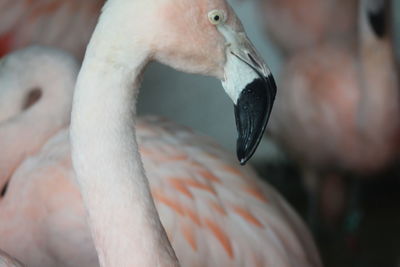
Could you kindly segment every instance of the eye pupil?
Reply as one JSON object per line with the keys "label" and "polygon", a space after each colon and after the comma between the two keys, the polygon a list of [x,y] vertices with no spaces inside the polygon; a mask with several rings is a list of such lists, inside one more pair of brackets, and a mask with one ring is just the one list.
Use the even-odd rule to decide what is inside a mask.
{"label": "eye pupil", "polygon": [[226,20],[225,14],[223,10],[213,10],[208,13],[208,19],[211,24],[215,25],[219,25],[220,23],[224,23]]}

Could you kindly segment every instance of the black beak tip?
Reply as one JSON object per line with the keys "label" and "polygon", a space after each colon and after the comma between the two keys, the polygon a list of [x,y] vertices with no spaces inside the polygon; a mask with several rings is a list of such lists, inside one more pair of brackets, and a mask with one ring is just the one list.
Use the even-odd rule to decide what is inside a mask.
{"label": "black beak tip", "polygon": [[241,166],[244,166],[250,158],[249,157],[245,157],[245,155],[240,153],[243,153],[238,151],[237,154],[238,159]]}
{"label": "black beak tip", "polygon": [[244,166],[252,156],[255,152],[257,145],[258,147],[258,142],[255,144],[250,144],[248,141],[242,140],[239,138],[238,137],[237,144],[237,157],[239,161],[240,165]]}
{"label": "black beak tip", "polygon": [[240,139],[238,139],[237,146],[237,157],[239,161],[240,165],[244,166],[253,155],[255,153],[256,149],[257,148],[262,136],[262,134],[261,133],[259,140],[256,141],[251,144],[246,141],[240,141]]}
{"label": "black beak tip", "polygon": [[237,148],[237,156],[241,165],[245,165],[248,160],[252,157],[261,140],[271,113],[272,108],[276,93],[276,85],[273,76],[269,75],[268,77],[261,77],[256,79],[246,86],[246,87],[242,92],[235,106],[235,114],[238,133]]}

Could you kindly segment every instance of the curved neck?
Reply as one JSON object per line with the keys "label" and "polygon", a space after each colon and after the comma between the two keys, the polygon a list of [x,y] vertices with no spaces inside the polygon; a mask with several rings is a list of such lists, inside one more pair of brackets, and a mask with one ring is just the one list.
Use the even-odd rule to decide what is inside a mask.
{"label": "curved neck", "polygon": [[0,146],[1,150],[0,157],[0,187],[2,188],[16,167],[28,156],[37,152],[43,145],[55,132],[69,123],[72,99],[72,94],[78,70],[78,66],[75,60],[69,55],[54,49],[39,47],[31,47],[15,53],[5,58],[0,70]]}
{"label": "curved neck", "polygon": [[114,36],[109,36],[116,32],[105,30],[104,17],[99,23],[89,45],[83,65],[77,81],[73,103],[71,126],[72,158],[78,182],[88,214],[89,223],[101,266],[178,266],[177,259],[164,231],[150,193],[148,182],[144,172],[137,145],[134,126],[135,104],[141,73],[148,60],[148,51],[136,41],[127,57],[119,50],[115,52]]}

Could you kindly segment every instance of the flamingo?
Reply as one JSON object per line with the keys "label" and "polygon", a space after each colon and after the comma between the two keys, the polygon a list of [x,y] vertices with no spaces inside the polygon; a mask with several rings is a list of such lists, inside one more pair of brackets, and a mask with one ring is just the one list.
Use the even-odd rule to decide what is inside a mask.
{"label": "flamingo", "polygon": [[[318,254],[307,230],[299,218],[283,199],[268,185],[261,181],[250,167],[241,168],[234,163],[234,159],[211,140],[165,120],[154,118],[145,119],[134,118],[131,109],[140,78],[131,72],[131,68],[143,67],[148,60],[142,49],[151,49],[154,58],[186,71],[214,74],[218,68],[226,68],[224,84],[231,96],[235,98],[239,134],[238,155],[241,163],[247,161],[257,145],[269,114],[274,87],[254,87],[253,80],[272,86],[272,77],[248,40],[236,16],[225,2],[191,1],[147,1],[108,0],[89,47],[76,87],[71,128],[72,157],[77,175],[72,170],[68,127],[57,131],[37,153],[26,158],[16,169],[3,192],[0,248],[29,266],[98,266],[178,266],[178,260],[184,266],[321,266]],[[85,141],[81,127],[90,127],[91,122],[85,123],[85,116],[99,115],[94,104],[87,114],[80,105],[86,106],[85,89],[93,93],[89,82],[100,82],[93,75],[105,74],[96,67],[112,67],[101,86],[112,88],[110,95],[98,100],[107,111],[105,127],[88,130],[102,140],[96,145],[103,157],[109,155],[109,159],[99,157],[89,151],[94,143]],[[43,103],[46,91],[42,88],[42,97],[22,112],[29,113],[35,108],[48,108]],[[169,33],[160,47],[154,46],[153,40],[161,33]],[[28,71],[37,79],[46,79],[39,66]],[[95,175],[88,179],[85,173],[91,170],[89,159],[96,160]],[[126,38],[133,38],[131,42],[105,37],[111,33]],[[106,79],[129,75],[115,85]],[[118,136],[103,139],[107,129]],[[143,26],[143,21],[152,22],[152,31]],[[255,124],[246,124],[247,114]],[[242,77],[234,75],[235,70],[244,73]],[[2,64],[3,69],[11,61],[6,59]],[[254,96],[254,106],[246,105]],[[29,97],[31,86],[24,89]],[[199,23],[182,23],[188,19]],[[89,216],[88,225],[85,220],[85,211]],[[108,31],[109,26],[120,29]],[[139,13],[131,17],[131,10]],[[70,101],[67,97],[56,101]],[[116,58],[106,52],[116,53]],[[129,77],[137,81],[131,84]],[[20,108],[21,101],[14,104]],[[128,106],[119,105],[120,100]],[[110,44],[113,50],[105,49]],[[16,76],[2,76],[7,79]]]}
{"label": "flamingo", "polygon": [[[0,80],[0,121],[2,122],[0,134],[0,149],[7,152],[0,153],[0,186],[2,189],[15,170],[27,156],[35,154],[42,148],[46,141],[58,131],[69,125],[73,91],[78,71],[78,64],[74,58],[65,53],[36,47],[27,50],[5,58],[1,62],[2,69]],[[41,73],[45,73],[51,78],[47,79],[40,78]],[[58,105],[54,105],[54,99],[64,99]],[[16,133],[18,133],[18,143],[14,142]],[[41,105],[33,105],[40,100]],[[33,71],[39,67],[41,72]],[[26,73],[23,77],[20,73]],[[57,91],[52,88],[59,88]]]}
{"label": "flamingo", "polygon": [[259,0],[260,8],[259,10],[262,14],[263,21],[269,37],[281,47],[286,55],[292,55],[298,51],[318,45],[332,39],[353,39],[356,24],[357,0]]}
{"label": "flamingo", "polygon": [[105,0],[22,0],[18,1],[10,0],[0,0],[0,14],[2,23],[0,26],[0,56],[4,55],[12,50],[24,47],[30,44],[37,44],[57,46],[74,54],[77,58],[81,59],[97,20],[102,6]]}
{"label": "flamingo", "polygon": [[393,48],[390,32],[387,1],[371,0],[361,0],[359,6],[358,21],[359,25],[357,47],[353,43],[333,42],[326,42],[295,55],[286,66],[281,79],[281,89],[271,123],[271,132],[274,137],[302,166],[309,190],[315,195],[321,186],[319,176],[332,177],[325,182],[335,190],[323,190],[322,201],[329,202],[332,198],[336,203],[326,215],[332,219],[337,219],[344,202],[342,177],[348,174],[364,177],[368,177],[390,165],[397,158],[399,126],[399,122],[394,115],[399,113],[399,95]]}

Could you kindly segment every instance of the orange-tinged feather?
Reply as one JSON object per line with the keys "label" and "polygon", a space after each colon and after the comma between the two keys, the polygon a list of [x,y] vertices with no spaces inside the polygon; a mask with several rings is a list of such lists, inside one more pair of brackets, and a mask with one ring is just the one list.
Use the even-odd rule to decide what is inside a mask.
{"label": "orange-tinged feather", "polygon": [[226,212],[224,208],[218,203],[214,201],[210,200],[209,203],[212,208],[218,212],[223,215],[226,215]]}
{"label": "orange-tinged feather", "polygon": [[201,222],[200,218],[196,212],[188,208],[186,208],[185,211],[189,218],[195,223],[200,226],[201,226]]}
{"label": "orange-tinged feather", "polygon": [[237,176],[242,176],[242,174],[240,170],[234,167],[227,165],[222,165],[221,168],[225,171]]}
{"label": "orange-tinged feather", "polygon": [[199,170],[198,173],[203,177],[213,182],[220,182],[219,178],[214,175],[209,171],[205,170]]}
{"label": "orange-tinged feather", "polygon": [[192,187],[203,190],[210,192],[212,194],[216,194],[213,188],[210,186],[206,184],[203,184],[197,181],[190,179],[185,179],[184,181],[186,185]]}
{"label": "orange-tinged feather", "polygon": [[195,234],[191,226],[189,225],[184,225],[182,228],[182,232],[184,237],[189,244],[195,252],[196,250],[197,252],[197,244]]}
{"label": "orange-tinged feather", "polygon": [[143,156],[152,156],[154,154],[152,149],[147,148],[143,146],[140,146],[139,149],[140,154]]}
{"label": "orange-tinged feather", "polygon": [[192,199],[193,199],[193,196],[189,189],[186,186],[182,180],[183,179],[175,178],[170,178],[169,181],[174,188],[181,193]]}
{"label": "orange-tinged feather", "polygon": [[181,215],[184,215],[184,212],[182,206],[177,202],[171,199],[159,191],[153,191],[153,198],[157,201],[164,204]]}
{"label": "orange-tinged feather", "polygon": [[257,188],[249,187],[248,187],[244,189],[245,191],[254,197],[263,202],[266,203],[268,202],[268,200],[265,195],[260,192]]}
{"label": "orange-tinged feather", "polygon": [[224,249],[230,258],[234,258],[234,254],[229,237],[226,234],[216,223],[208,219],[206,219],[205,222],[207,226],[211,231],[216,238],[221,244]]}
{"label": "orange-tinged feather", "polygon": [[191,167],[203,168],[203,165],[198,162],[194,161],[190,161],[189,163]]}
{"label": "orange-tinged feather", "polygon": [[184,154],[180,154],[182,155],[170,156],[170,160],[173,161],[181,161],[186,160],[188,159],[188,155]]}
{"label": "orange-tinged feather", "polygon": [[173,156],[169,155],[164,156],[162,155],[158,155],[154,158],[160,163],[167,163],[179,161],[183,161],[188,159],[188,156],[186,155],[177,155]]}
{"label": "orange-tinged feather", "polygon": [[205,152],[205,155],[210,158],[214,159],[218,159],[218,157],[214,154],[209,152]]}
{"label": "orange-tinged feather", "polygon": [[263,228],[264,228],[263,224],[252,214],[248,211],[242,207],[238,206],[234,206],[233,209],[235,212],[247,221],[252,224],[258,227]]}

